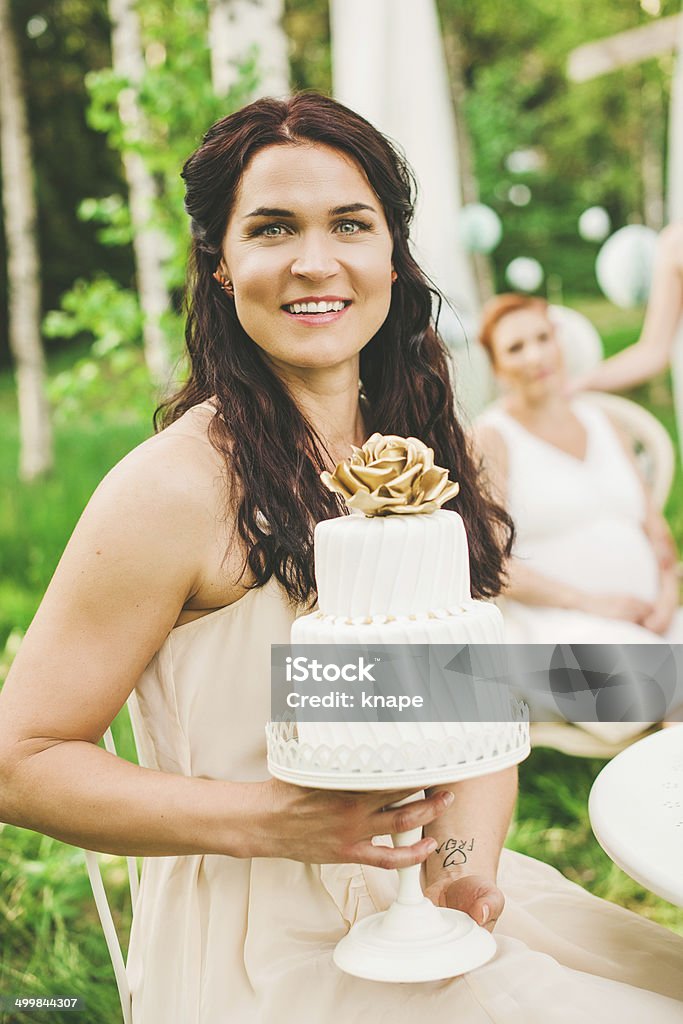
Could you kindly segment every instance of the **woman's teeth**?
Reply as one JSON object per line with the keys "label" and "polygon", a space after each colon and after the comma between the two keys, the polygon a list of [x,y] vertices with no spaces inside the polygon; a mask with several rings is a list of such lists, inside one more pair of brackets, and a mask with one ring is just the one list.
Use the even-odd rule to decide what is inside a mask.
{"label": "woman's teeth", "polygon": [[284,306],[287,311],[294,314],[303,313],[309,314],[314,313],[325,313],[335,311],[340,311],[345,307],[345,302],[341,301],[328,302],[324,301],[303,303],[295,303]]}

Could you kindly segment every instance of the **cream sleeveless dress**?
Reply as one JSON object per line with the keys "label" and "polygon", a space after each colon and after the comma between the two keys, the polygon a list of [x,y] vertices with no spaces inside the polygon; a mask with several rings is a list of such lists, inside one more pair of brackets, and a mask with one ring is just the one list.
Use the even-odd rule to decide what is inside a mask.
{"label": "cream sleeveless dress", "polygon": [[[144,860],[127,961],[135,1024],[350,1024],[364,1020],[387,1024],[491,1024],[680,1024],[683,1020],[683,938],[630,912],[590,895],[545,864],[504,850],[498,879],[508,901],[495,931],[499,951],[490,963],[464,977],[435,983],[394,985],[360,980],[340,972],[331,961],[333,948],[355,920],[388,906],[395,893],[396,873],[353,865],[315,866],[278,858],[246,860],[217,855],[150,857]],[[174,628],[143,673],[132,695],[132,715],[142,764],[166,772],[226,780],[254,781],[267,779],[264,726],[269,717],[270,643],[287,643],[294,613],[278,583],[274,580],[231,605]]]}

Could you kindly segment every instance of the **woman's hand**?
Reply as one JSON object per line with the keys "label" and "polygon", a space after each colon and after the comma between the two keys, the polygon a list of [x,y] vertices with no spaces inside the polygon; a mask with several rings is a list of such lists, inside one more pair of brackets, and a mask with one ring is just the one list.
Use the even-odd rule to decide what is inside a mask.
{"label": "woman's hand", "polygon": [[629,595],[608,593],[596,594],[582,593],[574,606],[576,609],[598,617],[628,621],[644,626],[646,621],[654,612],[656,606],[651,603]]}
{"label": "woman's hand", "polygon": [[424,799],[414,801],[399,808],[384,810],[388,806],[417,792],[416,788],[372,793],[321,790],[296,786],[276,779],[259,784],[259,796],[256,807],[245,808],[245,813],[254,823],[248,856],[288,858],[306,863],[357,863],[391,869],[401,868],[422,863],[436,847],[436,840],[426,837],[411,845],[398,848],[374,845],[371,838],[402,832],[427,825],[443,813],[452,801],[452,793],[439,791]]}
{"label": "woman's hand", "polygon": [[468,914],[478,924],[492,931],[503,909],[505,901],[504,895],[494,881],[487,876],[474,874],[457,877],[443,876],[424,890],[426,895],[437,906],[460,910]]}

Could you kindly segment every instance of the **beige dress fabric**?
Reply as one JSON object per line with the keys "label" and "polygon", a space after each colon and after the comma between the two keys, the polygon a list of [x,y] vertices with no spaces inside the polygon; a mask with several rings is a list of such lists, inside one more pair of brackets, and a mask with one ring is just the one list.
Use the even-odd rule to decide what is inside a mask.
{"label": "beige dress fabric", "polygon": [[[466,976],[442,982],[396,985],[359,980],[341,972],[332,962],[332,949],[355,920],[389,906],[396,889],[396,873],[353,865],[307,865],[285,859],[238,859],[217,855],[145,858],[133,922],[127,964],[135,1024],[351,1024],[366,1019],[378,1024],[491,1024],[683,1024],[683,938],[620,907],[595,898],[545,864],[505,850],[498,879],[508,901],[495,931],[499,951],[490,963]],[[267,780],[264,726],[270,715],[270,643],[287,643],[294,613],[278,583],[273,580],[233,604],[173,629],[139,680],[130,705],[142,764],[162,771],[226,780]]]}

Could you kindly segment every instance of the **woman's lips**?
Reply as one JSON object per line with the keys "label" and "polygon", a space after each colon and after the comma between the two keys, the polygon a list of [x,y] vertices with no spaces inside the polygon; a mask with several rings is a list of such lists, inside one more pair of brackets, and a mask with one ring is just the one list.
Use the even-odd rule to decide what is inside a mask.
{"label": "woman's lips", "polygon": [[282,310],[289,319],[305,326],[322,326],[339,320],[347,311],[350,307],[350,303],[341,310],[322,313],[292,313],[285,309]]}

